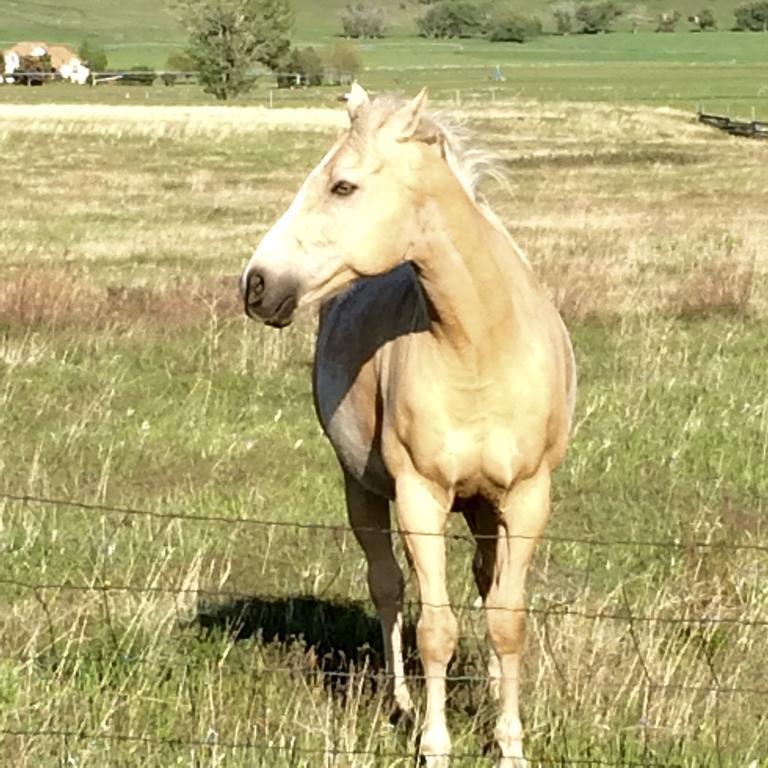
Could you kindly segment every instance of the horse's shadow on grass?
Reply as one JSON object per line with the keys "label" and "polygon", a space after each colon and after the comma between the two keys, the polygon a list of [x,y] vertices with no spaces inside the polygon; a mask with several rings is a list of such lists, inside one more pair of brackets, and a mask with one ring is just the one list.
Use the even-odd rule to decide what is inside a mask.
{"label": "horse's shadow on grass", "polygon": [[[359,604],[304,596],[269,599],[254,596],[222,603],[200,605],[192,624],[205,634],[223,632],[236,641],[254,641],[275,654],[268,653],[280,668],[301,675],[316,675],[321,678],[325,688],[334,694],[345,695],[352,686],[359,686],[362,676],[366,693],[374,698],[386,685],[384,648],[379,620],[363,610]],[[406,614],[403,629],[405,675],[411,678],[411,691],[420,682],[423,672],[416,648],[415,617]],[[454,707],[472,715],[477,713],[484,694],[465,685],[451,686]],[[389,722],[399,725],[402,735],[413,734],[414,721],[392,708]],[[493,741],[490,726],[485,725],[484,749],[491,748]],[[478,673],[477,668],[465,669],[466,661],[457,660],[458,672]]]}
{"label": "horse's shadow on grass", "polygon": [[[291,656],[286,665],[294,666],[296,649],[301,653],[304,670],[323,674],[325,681],[336,687],[343,687],[350,678],[361,673],[376,676],[386,668],[381,630],[378,619],[366,612],[356,603],[338,602],[307,596],[267,599],[253,596],[227,602],[199,606],[193,624],[205,632],[225,631],[236,641],[254,639],[263,644],[281,647]],[[415,648],[415,630],[413,622],[407,621],[404,628],[405,647]],[[418,673],[418,660],[415,654],[409,654],[406,664],[413,667],[412,673]]]}

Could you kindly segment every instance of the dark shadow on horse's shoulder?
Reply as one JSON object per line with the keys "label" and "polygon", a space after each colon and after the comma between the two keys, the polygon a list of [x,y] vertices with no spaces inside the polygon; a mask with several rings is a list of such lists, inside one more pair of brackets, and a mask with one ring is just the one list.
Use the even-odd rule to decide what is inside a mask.
{"label": "dark shadow on horse's shoulder", "polygon": [[[321,308],[316,351],[316,364],[334,371],[334,378],[344,379],[350,387],[357,378],[360,368],[388,343],[398,338],[427,331],[431,326],[423,292],[412,264],[405,262],[384,274],[359,279],[342,293],[326,302]],[[331,414],[335,412],[347,392],[347,387],[330,389],[325,395],[333,398],[328,405]]]}

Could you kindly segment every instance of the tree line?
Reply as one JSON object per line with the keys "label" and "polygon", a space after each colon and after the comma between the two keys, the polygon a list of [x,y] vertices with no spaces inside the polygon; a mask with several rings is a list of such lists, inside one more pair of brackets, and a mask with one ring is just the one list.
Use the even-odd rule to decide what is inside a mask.
{"label": "tree line", "polygon": [[[340,40],[323,50],[292,47],[290,39],[294,16],[290,0],[167,0],[188,35],[188,45],[184,51],[172,54],[167,63],[168,71],[159,74],[169,86],[177,80],[174,71],[193,72],[205,91],[224,101],[248,90],[259,75],[259,66],[276,73],[279,87],[349,82],[361,68],[360,52],[350,41]],[[543,25],[538,18],[521,15],[506,3],[481,0],[418,0],[425,7],[415,20],[418,34],[431,38],[482,38],[495,42],[524,42],[542,34]],[[611,32],[622,15],[630,22],[633,31],[653,19],[642,4],[627,8],[614,0],[563,0],[550,7],[556,34],[593,34]],[[378,6],[361,1],[347,4],[340,18],[341,34],[353,39],[384,37],[387,32],[384,11]],[[751,0],[735,9],[735,30],[768,32],[768,0]],[[95,71],[105,71],[107,63],[104,49],[90,42],[81,45],[80,56]],[[122,81],[151,85],[158,75],[151,68],[138,65],[120,76]],[[716,21],[712,9],[704,8],[687,18],[696,32],[716,29]],[[655,16],[655,31],[674,32],[682,14],[673,9]],[[38,65],[34,62],[24,62],[31,70]]]}
{"label": "tree line", "polygon": [[[524,42],[542,33],[543,25],[538,17],[527,17],[516,12],[505,3],[467,0],[425,0],[430,7],[415,20],[419,35],[431,38],[485,38],[492,41]],[[634,33],[644,26],[653,28],[657,32],[674,32],[683,16],[674,7],[653,16],[642,2],[629,7],[614,0],[566,0],[550,6],[555,35],[580,34],[589,35],[613,31],[619,18],[626,18]],[[768,31],[768,0],[756,0],[741,5],[734,10],[735,22],[733,28],[740,31]],[[707,31],[717,29],[716,17],[710,8],[702,8],[699,12],[689,15],[687,19],[693,31]],[[365,18],[365,6],[359,2],[355,9],[358,18]],[[353,36],[365,36],[350,33],[346,24],[344,33]]]}
{"label": "tree line", "polygon": [[[254,66],[261,65],[276,72],[279,86],[318,85],[324,82],[339,83],[351,79],[361,68],[360,53],[355,47],[338,42],[325,52],[311,47],[300,49],[291,47],[290,34],[294,19],[290,0],[171,0],[179,19],[190,37],[186,53],[206,91],[223,100],[248,90],[254,79]],[[433,38],[484,38],[494,42],[524,42],[542,34],[543,25],[538,18],[521,15],[505,2],[482,0],[419,0],[426,7],[415,20],[418,34]],[[627,9],[614,0],[567,0],[551,7],[556,34],[593,34],[611,32],[619,18],[625,15],[636,32],[642,23],[654,20],[641,4]],[[348,3],[340,17],[342,35],[352,39],[379,38],[387,34],[384,10],[375,4],[359,1]],[[768,30],[768,0],[754,0],[738,7],[735,12],[737,30]],[[704,8],[687,18],[696,32],[717,28],[712,9]],[[677,10],[670,10],[655,17],[655,31],[674,32],[681,15]]]}
{"label": "tree line", "polygon": [[[421,4],[428,7],[414,19],[417,30],[421,36],[431,38],[485,38],[492,41],[523,42],[542,33],[543,25],[538,17],[526,16],[515,11],[513,5],[495,0],[420,0]],[[630,6],[613,0],[563,0],[549,7],[556,34],[593,34],[613,31],[617,19],[625,17],[634,33],[644,26],[659,32],[674,32],[683,16],[678,10],[671,8],[654,15],[642,2]],[[383,38],[387,31],[383,9],[371,3],[359,2],[348,4],[341,16],[342,33],[349,38]],[[743,31],[768,31],[768,0],[756,0],[739,5],[734,11],[735,21],[733,29]],[[687,17],[693,31],[704,31],[717,29],[717,23],[712,9],[705,8]]]}

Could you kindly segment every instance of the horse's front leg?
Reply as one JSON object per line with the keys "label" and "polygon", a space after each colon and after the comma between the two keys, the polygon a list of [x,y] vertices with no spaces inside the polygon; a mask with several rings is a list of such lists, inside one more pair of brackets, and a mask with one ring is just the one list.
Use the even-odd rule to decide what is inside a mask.
{"label": "horse's front leg", "polygon": [[422,612],[417,627],[417,642],[423,665],[426,682],[426,710],[420,744],[420,753],[429,768],[448,765],[451,746],[445,715],[446,683],[446,670],[456,647],[458,635],[458,625],[449,603],[446,580],[445,545],[444,534],[450,503],[442,490],[432,486],[418,476],[410,475],[396,479],[396,497],[398,521],[418,582]]}
{"label": "horse's front leg", "polygon": [[520,662],[524,644],[526,620],[525,580],[536,546],[548,519],[550,504],[550,471],[543,465],[536,474],[514,486],[503,501],[498,511],[498,523],[493,572],[484,601],[490,638],[499,661],[500,673],[500,711],[495,731],[502,755],[500,768],[521,768],[527,765],[522,748],[522,728],[519,711],[519,682]]}
{"label": "horse's front leg", "polygon": [[369,492],[356,480],[345,473],[345,488],[348,516],[355,535],[363,550],[367,561],[367,573],[369,590],[381,622],[389,688],[395,707],[394,718],[404,715],[411,717],[414,707],[405,680],[402,647],[402,606],[404,583],[402,572],[393,553],[388,500]]}

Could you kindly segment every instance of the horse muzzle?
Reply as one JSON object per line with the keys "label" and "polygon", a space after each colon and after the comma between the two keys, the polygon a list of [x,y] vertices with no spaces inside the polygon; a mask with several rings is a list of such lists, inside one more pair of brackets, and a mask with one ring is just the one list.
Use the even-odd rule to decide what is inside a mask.
{"label": "horse muzzle", "polygon": [[272,327],[283,328],[290,324],[298,303],[298,288],[295,282],[271,278],[266,274],[252,268],[244,274],[241,280],[241,293],[243,300],[245,313],[248,317],[259,320]]}

